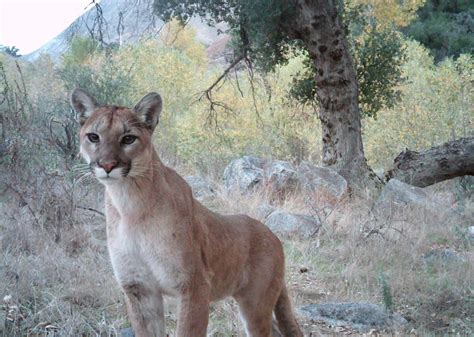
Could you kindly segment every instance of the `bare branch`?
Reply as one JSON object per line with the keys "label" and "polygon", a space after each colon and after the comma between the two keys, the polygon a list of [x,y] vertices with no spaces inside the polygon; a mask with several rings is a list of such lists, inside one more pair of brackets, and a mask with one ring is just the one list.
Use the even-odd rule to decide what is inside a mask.
{"label": "bare branch", "polygon": [[243,97],[244,97],[243,91],[242,90],[240,86],[240,82],[239,81],[237,72],[235,68],[234,67],[234,72],[236,85],[237,89],[239,92],[242,98]]}
{"label": "bare branch", "polygon": [[212,91],[218,87],[216,86],[223,84],[230,71],[235,67],[245,58],[245,54],[242,54],[234,60],[214,82],[205,90],[199,94],[197,99],[193,103],[200,101],[204,98],[209,102],[209,113],[206,120],[206,124],[210,125],[214,125],[214,127],[218,128],[217,117],[217,109],[221,108],[224,112],[231,113],[235,112],[230,106],[223,102],[214,100],[212,97]]}
{"label": "bare branch", "polygon": [[39,222],[38,218],[33,210],[29,204],[23,196],[23,194],[13,187],[10,184],[6,183],[6,187],[15,193],[18,197],[21,203],[26,206],[29,211],[33,217],[35,222],[37,226],[39,226]]}
{"label": "bare branch", "polygon": [[171,36],[172,41],[168,41],[169,38],[172,32],[171,32],[169,24],[167,27],[169,28],[166,31],[166,36],[164,36],[165,42],[164,40],[165,44],[172,46],[173,45],[174,45],[178,38],[180,33],[184,31],[190,20],[190,19],[184,22],[181,22],[181,24],[179,28],[175,33],[174,36]]}
{"label": "bare branch", "polygon": [[209,96],[208,93],[209,93],[221,82],[236,65],[245,58],[245,54],[242,54],[233,61],[224,71],[213,83],[213,84],[206,89],[200,96],[198,99],[199,101],[204,96]]}
{"label": "bare branch", "polygon": [[98,214],[104,217],[105,217],[105,214],[102,212],[90,207],[85,207],[77,205],[76,204],[76,208],[90,211]]}
{"label": "bare branch", "polygon": [[245,60],[245,64],[246,62],[249,77],[249,81],[251,89],[253,105],[259,122],[261,127],[262,126],[264,125],[263,120],[260,115],[258,109],[256,99],[254,81],[254,73],[252,64],[250,60],[246,57]]}

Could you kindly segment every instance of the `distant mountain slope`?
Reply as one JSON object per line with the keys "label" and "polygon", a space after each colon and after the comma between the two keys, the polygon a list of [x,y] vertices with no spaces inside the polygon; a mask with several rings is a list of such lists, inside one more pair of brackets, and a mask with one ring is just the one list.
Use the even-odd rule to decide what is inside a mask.
{"label": "distant mountain slope", "polygon": [[[81,16],[76,19],[67,29],[35,51],[23,57],[27,60],[33,61],[43,53],[50,54],[54,60],[58,60],[61,55],[68,49],[69,43],[74,36],[91,36],[100,37],[107,43],[115,43],[120,44],[138,41],[142,37],[149,35],[157,34],[163,26],[163,21],[153,14],[152,9],[153,0],[102,0],[99,4],[100,8],[93,7]],[[196,31],[197,34],[196,39],[208,46],[218,39],[218,31],[216,27],[210,27],[201,18],[193,18],[189,23]]]}

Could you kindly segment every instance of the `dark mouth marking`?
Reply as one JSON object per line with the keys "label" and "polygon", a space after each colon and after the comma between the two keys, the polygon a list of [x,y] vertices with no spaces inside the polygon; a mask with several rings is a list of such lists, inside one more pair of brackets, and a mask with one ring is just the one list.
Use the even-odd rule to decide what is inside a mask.
{"label": "dark mouth marking", "polygon": [[131,163],[126,166],[124,168],[122,172],[122,176],[125,177],[128,175],[131,170],[132,163],[131,165]]}

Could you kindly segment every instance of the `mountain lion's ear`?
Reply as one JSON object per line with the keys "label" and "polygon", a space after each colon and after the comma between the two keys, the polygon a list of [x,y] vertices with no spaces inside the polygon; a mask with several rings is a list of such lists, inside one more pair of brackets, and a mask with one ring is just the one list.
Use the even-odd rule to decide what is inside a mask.
{"label": "mountain lion's ear", "polygon": [[134,109],[140,119],[153,131],[158,123],[160,114],[162,109],[162,101],[161,97],[158,93],[152,92],[143,97],[135,106]]}
{"label": "mountain lion's ear", "polygon": [[77,114],[77,119],[81,126],[83,125],[97,107],[97,103],[96,103],[95,99],[86,92],[79,88],[75,88],[70,97],[70,102]]}

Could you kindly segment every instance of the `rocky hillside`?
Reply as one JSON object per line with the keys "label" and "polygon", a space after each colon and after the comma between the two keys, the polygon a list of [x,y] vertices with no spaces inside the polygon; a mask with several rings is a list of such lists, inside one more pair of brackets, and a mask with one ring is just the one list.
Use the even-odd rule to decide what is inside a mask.
{"label": "rocky hillside", "polygon": [[[146,36],[157,34],[162,28],[165,23],[152,13],[152,6],[153,0],[103,0],[99,3],[99,7],[93,7],[79,17],[64,31],[37,50],[23,57],[30,61],[35,60],[40,54],[45,53],[50,54],[55,61],[66,51],[72,38],[76,36],[93,36],[102,40],[106,43],[124,44],[134,42]],[[197,40],[209,46],[218,39],[218,29],[224,27],[210,27],[201,18],[192,18],[188,24],[196,30]]]}

